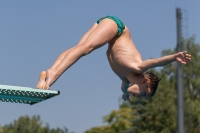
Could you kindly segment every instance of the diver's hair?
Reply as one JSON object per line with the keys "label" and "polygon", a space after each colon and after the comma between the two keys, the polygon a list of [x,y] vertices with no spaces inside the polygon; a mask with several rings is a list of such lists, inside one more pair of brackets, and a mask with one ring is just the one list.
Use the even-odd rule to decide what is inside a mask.
{"label": "diver's hair", "polygon": [[149,72],[146,72],[142,75],[144,75],[144,77],[149,79],[150,81],[151,82],[147,84],[149,88],[150,88],[152,92],[150,96],[151,98],[155,93],[157,89],[158,85],[158,84],[161,79],[159,78],[155,75]]}

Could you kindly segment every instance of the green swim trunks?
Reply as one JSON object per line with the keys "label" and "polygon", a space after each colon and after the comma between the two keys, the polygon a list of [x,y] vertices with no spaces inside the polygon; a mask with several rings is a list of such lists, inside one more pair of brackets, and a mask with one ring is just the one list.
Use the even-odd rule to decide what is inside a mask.
{"label": "green swim trunks", "polygon": [[114,21],[115,21],[118,26],[118,30],[117,35],[118,35],[122,34],[125,28],[125,26],[123,22],[121,20],[114,16],[108,16],[104,17],[98,20],[97,23],[98,25],[103,19],[108,18]]}

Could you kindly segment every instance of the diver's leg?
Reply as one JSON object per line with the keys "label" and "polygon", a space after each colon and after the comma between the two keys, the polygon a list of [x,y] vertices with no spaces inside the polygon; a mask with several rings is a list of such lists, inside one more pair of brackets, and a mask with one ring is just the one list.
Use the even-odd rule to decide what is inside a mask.
{"label": "diver's leg", "polygon": [[104,45],[110,41],[116,36],[118,29],[117,25],[113,20],[107,19],[105,19],[101,21],[101,22],[89,35],[83,43],[80,44],[82,45],[78,45],[75,47],[65,55],[64,59],[53,69],[51,69],[47,70],[47,74],[46,85],[47,89],[57,80],[60,75],[72,65],[80,58],[83,56],[88,54],[94,50]]}
{"label": "diver's leg", "polygon": [[[96,22],[83,36],[80,40],[77,45],[67,50],[60,54],[54,63],[51,67],[50,69],[54,69],[63,59],[68,52],[69,52],[78,45],[82,44],[93,30],[97,27],[98,24]],[[36,87],[37,88],[43,89],[47,87],[45,87],[46,75],[46,71],[42,71],[40,74],[39,82],[38,83]]]}
{"label": "diver's leg", "polygon": [[77,45],[65,51],[59,55],[59,56],[54,63],[50,69],[54,69],[62,60],[68,52],[69,52],[74,48],[79,45],[83,43],[91,32],[96,28],[98,24],[96,22],[83,36],[80,40]]}

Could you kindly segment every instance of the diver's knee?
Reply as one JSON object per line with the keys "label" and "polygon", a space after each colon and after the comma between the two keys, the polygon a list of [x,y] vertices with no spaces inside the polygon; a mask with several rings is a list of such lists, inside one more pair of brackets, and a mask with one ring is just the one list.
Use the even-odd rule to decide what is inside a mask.
{"label": "diver's knee", "polygon": [[92,52],[95,48],[92,44],[88,44],[87,42],[87,44],[85,43],[81,45],[83,49],[83,56],[88,54]]}

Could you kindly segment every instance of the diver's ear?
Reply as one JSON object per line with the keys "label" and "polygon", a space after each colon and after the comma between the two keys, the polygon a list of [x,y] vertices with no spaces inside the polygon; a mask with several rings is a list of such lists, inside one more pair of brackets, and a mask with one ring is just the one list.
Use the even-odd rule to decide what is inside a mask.
{"label": "diver's ear", "polygon": [[145,78],[146,83],[150,83],[150,79],[149,78]]}

